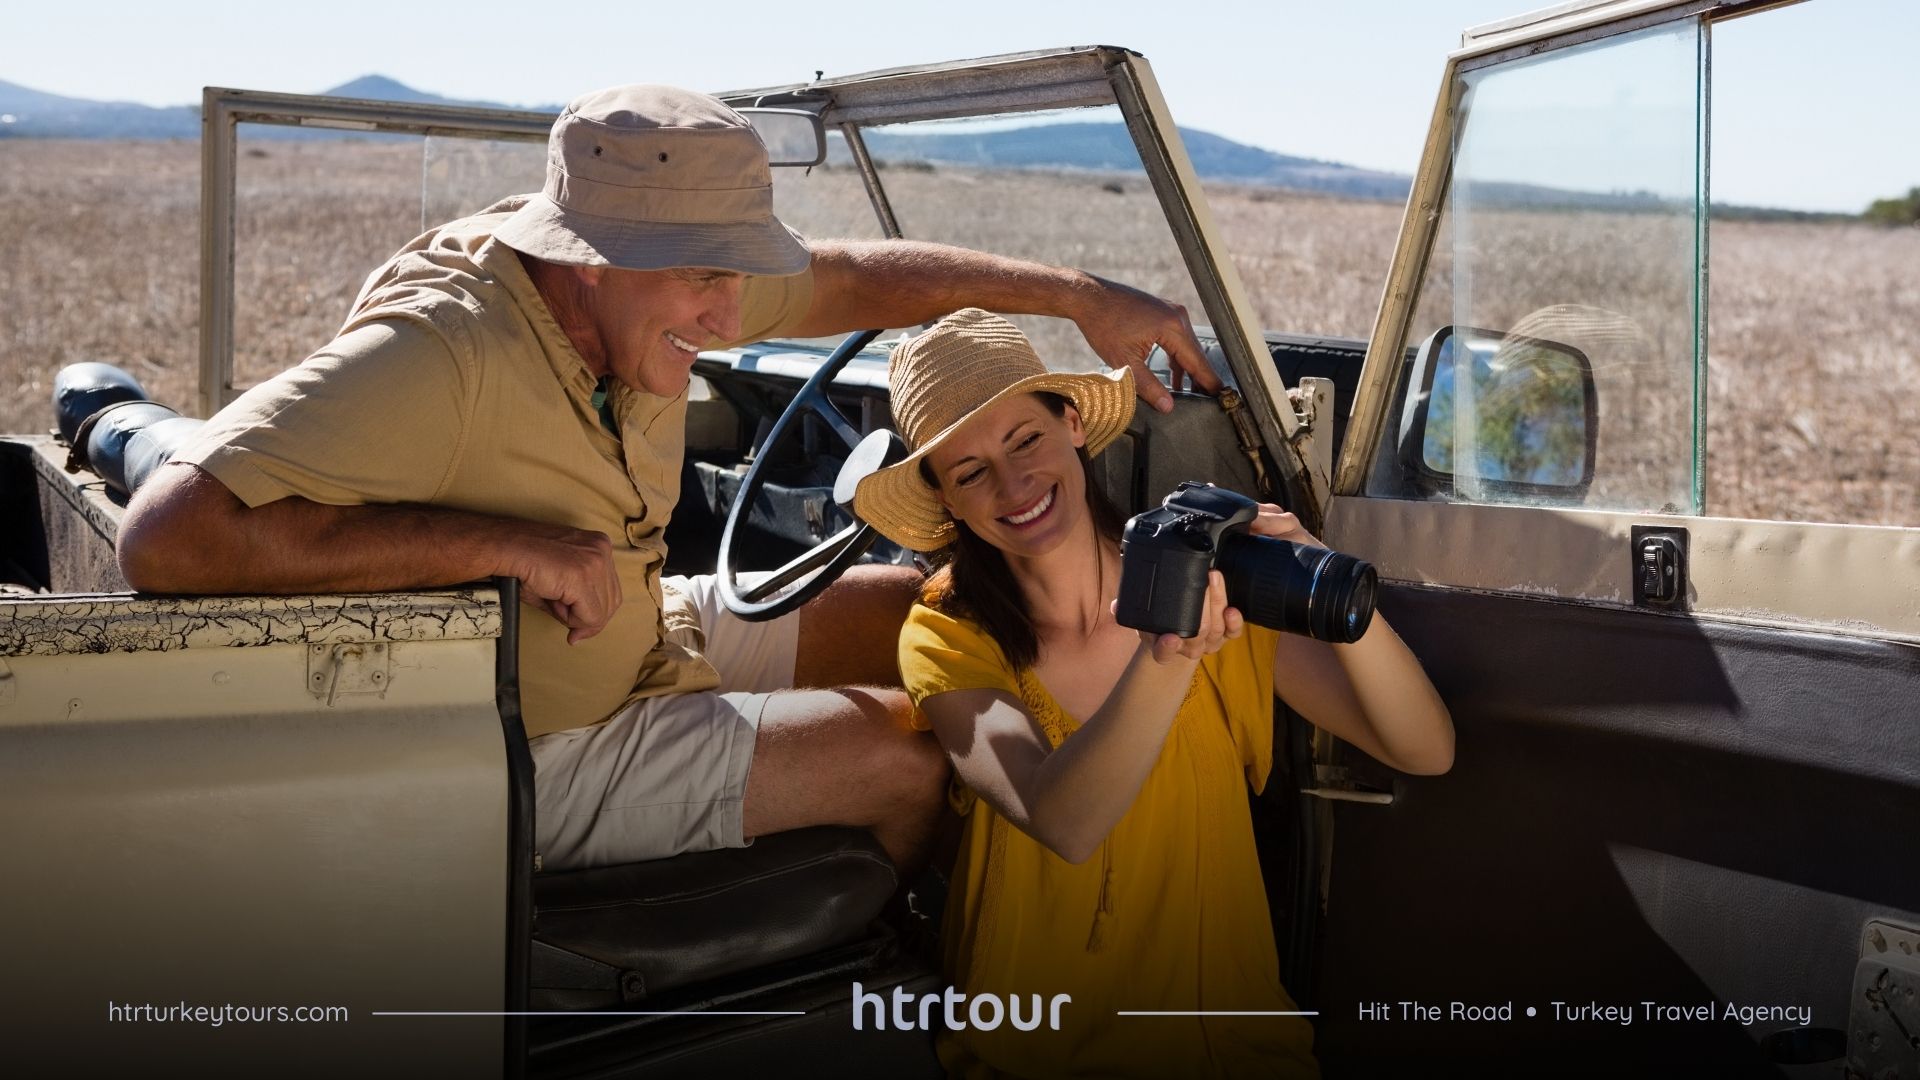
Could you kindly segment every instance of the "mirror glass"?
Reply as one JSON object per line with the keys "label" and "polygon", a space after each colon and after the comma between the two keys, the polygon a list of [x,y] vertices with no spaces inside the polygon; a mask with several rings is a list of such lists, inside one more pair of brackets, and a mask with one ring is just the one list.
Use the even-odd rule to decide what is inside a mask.
{"label": "mirror glass", "polygon": [[745,108],[737,111],[749,120],[767,147],[771,166],[807,167],[820,164],[826,158],[823,129],[819,118],[811,113],[798,110]]}
{"label": "mirror glass", "polygon": [[1490,482],[1576,488],[1589,475],[1585,358],[1568,346],[1536,339],[1460,330],[1445,334],[1437,344],[1422,452],[1423,463],[1434,472],[1452,474],[1456,491],[1469,492]]}

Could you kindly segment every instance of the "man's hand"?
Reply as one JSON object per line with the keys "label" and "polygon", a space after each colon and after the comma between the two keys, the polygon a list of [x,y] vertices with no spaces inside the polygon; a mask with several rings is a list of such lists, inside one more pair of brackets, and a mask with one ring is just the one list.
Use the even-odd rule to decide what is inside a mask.
{"label": "man's hand", "polygon": [[526,522],[506,572],[519,578],[527,598],[569,628],[568,644],[576,644],[601,632],[624,600],[620,582],[613,560],[611,540],[602,533],[561,526]]}
{"label": "man's hand", "polygon": [[1122,284],[1089,275],[1095,286],[1082,310],[1074,316],[1076,324],[1097,354],[1112,368],[1133,367],[1137,394],[1159,412],[1170,412],[1174,404],[1171,394],[1147,368],[1146,360],[1156,344],[1166,351],[1173,362],[1170,377],[1176,391],[1189,379],[1198,390],[1216,394],[1222,387],[1206,358],[1184,307]]}
{"label": "man's hand", "polygon": [[814,284],[811,305],[805,316],[782,331],[800,337],[826,336],[870,327],[906,327],[928,322],[969,305],[1004,314],[1032,314],[1072,319],[1097,355],[1112,368],[1133,367],[1138,396],[1163,413],[1172,409],[1172,395],[1147,371],[1146,358],[1157,343],[1173,359],[1172,380],[1179,389],[1189,380],[1200,390],[1216,394],[1222,385],[1205,358],[1184,307],[1139,290],[1080,271],[1001,257],[943,245],[901,240],[872,242],[812,240]]}

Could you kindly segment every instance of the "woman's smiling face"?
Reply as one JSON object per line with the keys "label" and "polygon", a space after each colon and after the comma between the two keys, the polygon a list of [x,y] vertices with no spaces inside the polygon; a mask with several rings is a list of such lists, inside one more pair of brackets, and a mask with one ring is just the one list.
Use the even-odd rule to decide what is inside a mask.
{"label": "woman's smiling face", "polygon": [[926,458],[940,490],[941,501],[954,518],[970,527],[982,539],[1013,557],[1034,557],[1055,549],[1086,516],[1085,473],[1077,451],[1086,441],[1079,413],[1069,404],[1058,417],[1037,394],[1022,394],[980,412]]}

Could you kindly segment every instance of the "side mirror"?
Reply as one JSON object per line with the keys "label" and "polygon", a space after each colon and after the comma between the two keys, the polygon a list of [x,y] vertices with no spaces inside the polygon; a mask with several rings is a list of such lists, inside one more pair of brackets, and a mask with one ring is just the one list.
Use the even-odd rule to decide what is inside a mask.
{"label": "side mirror", "polygon": [[1421,490],[1481,501],[1578,502],[1584,498],[1594,478],[1597,429],[1597,396],[1591,363],[1581,350],[1559,342],[1466,327],[1446,326],[1435,333],[1418,348],[1403,412],[1399,441],[1402,464]]}
{"label": "side mirror", "polygon": [[819,116],[807,110],[747,107],[736,110],[750,122],[767,147],[771,165],[777,167],[813,167],[826,161],[827,152],[824,126]]}

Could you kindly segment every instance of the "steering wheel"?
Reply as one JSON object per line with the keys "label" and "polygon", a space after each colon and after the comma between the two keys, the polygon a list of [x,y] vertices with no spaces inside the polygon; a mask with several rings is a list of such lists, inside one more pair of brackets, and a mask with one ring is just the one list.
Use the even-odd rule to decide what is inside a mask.
{"label": "steering wheel", "polygon": [[812,412],[824,421],[850,452],[834,483],[834,501],[851,515],[855,487],[864,476],[907,457],[905,444],[893,431],[882,429],[862,438],[857,429],[829,399],[826,391],[840,371],[882,332],[874,328],[849,335],[810,378],[773,425],[750,466],[726,518],[715,570],[723,603],[735,615],[747,621],[768,621],[792,612],[823,591],[872,546],[880,534],[859,519],[744,590],[736,581],[736,539],[765,482],[764,474],[773,449]]}

